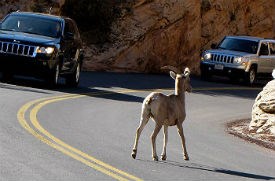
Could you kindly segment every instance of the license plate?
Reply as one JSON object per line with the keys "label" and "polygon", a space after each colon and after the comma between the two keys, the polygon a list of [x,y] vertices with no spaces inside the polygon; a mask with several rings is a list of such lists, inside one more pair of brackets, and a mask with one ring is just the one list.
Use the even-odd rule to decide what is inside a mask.
{"label": "license plate", "polygon": [[215,64],[214,69],[221,70],[223,70],[224,66],[221,64]]}

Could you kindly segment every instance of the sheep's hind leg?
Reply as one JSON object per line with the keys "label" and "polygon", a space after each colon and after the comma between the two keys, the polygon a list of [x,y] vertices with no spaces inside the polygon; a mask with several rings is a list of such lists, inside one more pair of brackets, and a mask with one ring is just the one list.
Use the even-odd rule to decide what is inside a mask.
{"label": "sheep's hind leg", "polygon": [[156,151],[156,142],[155,144],[157,134],[158,134],[162,126],[156,123],[155,128],[151,136],[152,148],[152,158],[154,161],[158,161],[158,157]]}
{"label": "sheep's hind leg", "polygon": [[163,149],[161,157],[162,160],[166,160],[167,156],[166,155],[166,149],[168,138],[168,126],[163,126],[164,128],[163,132],[164,134],[163,145]]}
{"label": "sheep's hind leg", "polygon": [[185,139],[182,126],[183,125],[179,124],[177,126],[179,135],[180,135],[182,141],[183,155],[184,160],[189,160],[189,158],[186,147],[185,143]]}
{"label": "sheep's hind leg", "polygon": [[142,118],[140,122],[140,124],[136,131],[135,141],[131,156],[132,156],[133,159],[135,159],[137,154],[138,141],[142,131],[148,122],[149,120],[149,115],[147,118],[147,116],[143,118]]}

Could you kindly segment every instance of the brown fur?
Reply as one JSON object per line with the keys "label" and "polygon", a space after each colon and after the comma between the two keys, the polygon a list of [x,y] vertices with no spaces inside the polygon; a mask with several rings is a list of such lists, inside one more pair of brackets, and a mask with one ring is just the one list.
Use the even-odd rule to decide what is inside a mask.
{"label": "brown fur", "polygon": [[166,158],[166,149],[168,133],[168,126],[177,126],[179,135],[180,135],[182,142],[183,151],[184,159],[187,160],[189,159],[186,149],[185,142],[184,134],[183,133],[182,124],[185,119],[186,115],[185,108],[185,91],[191,92],[190,80],[189,76],[190,72],[188,68],[186,68],[184,74],[179,74],[176,68],[170,66],[168,67],[175,71],[170,71],[170,74],[173,79],[175,79],[175,94],[169,95],[168,96],[158,92],[154,92],[148,95],[144,100],[142,105],[141,118],[139,127],[137,128],[134,147],[133,148],[132,157],[136,158],[138,142],[141,133],[145,126],[148,122],[151,117],[155,122],[155,128],[151,136],[152,148],[152,154],[153,160],[159,160],[156,153],[156,149],[155,140],[157,135],[162,127],[164,127],[164,142],[163,146],[162,159],[165,160]]}

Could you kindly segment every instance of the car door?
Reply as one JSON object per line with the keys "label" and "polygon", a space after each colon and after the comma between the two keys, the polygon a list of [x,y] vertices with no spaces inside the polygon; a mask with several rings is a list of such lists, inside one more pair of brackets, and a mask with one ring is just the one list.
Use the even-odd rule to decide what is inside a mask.
{"label": "car door", "polygon": [[270,58],[269,71],[272,72],[275,67],[275,42],[269,42],[269,46]]}
{"label": "car door", "polygon": [[64,37],[63,39],[64,51],[63,49],[64,55],[64,57],[62,70],[65,71],[71,71],[74,65],[74,61],[76,52],[77,50],[77,46],[75,42],[76,37],[76,33],[75,31],[73,22],[69,19],[65,19]]}
{"label": "car door", "polygon": [[262,41],[264,42],[261,42],[259,53],[258,66],[257,72],[260,73],[268,73],[270,68],[269,69],[270,64],[270,60],[271,60],[269,55],[268,42]]}
{"label": "car door", "polygon": [[75,22],[72,19],[72,23],[74,30],[74,43],[73,47],[74,47],[73,57],[73,61],[76,65],[77,61],[82,61],[83,55],[82,41],[80,35],[79,31]]}

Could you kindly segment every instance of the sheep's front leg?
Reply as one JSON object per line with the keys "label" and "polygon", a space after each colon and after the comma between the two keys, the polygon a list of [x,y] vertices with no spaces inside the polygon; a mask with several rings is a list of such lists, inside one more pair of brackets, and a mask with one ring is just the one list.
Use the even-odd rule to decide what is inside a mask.
{"label": "sheep's front leg", "polygon": [[182,145],[183,153],[184,160],[189,160],[189,158],[186,147],[185,143],[185,139],[183,131],[182,124],[177,124],[178,132],[180,136],[182,141]]}
{"label": "sheep's front leg", "polygon": [[156,123],[155,128],[151,136],[152,148],[152,158],[154,161],[158,161],[158,157],[156,151],[156,142],[155,144],[157,134],[158,134],[162,126],[163,125],[160,125]]}
{"label": "sheep's front leg", "polygon": [[163,148],[162,155],[161,156],[162,160],[166,160],[167,156],[166,155],[166,149],[168,138],[168,126],[163,126],[164,128],[163,132],[164,136],[163,143]]}

